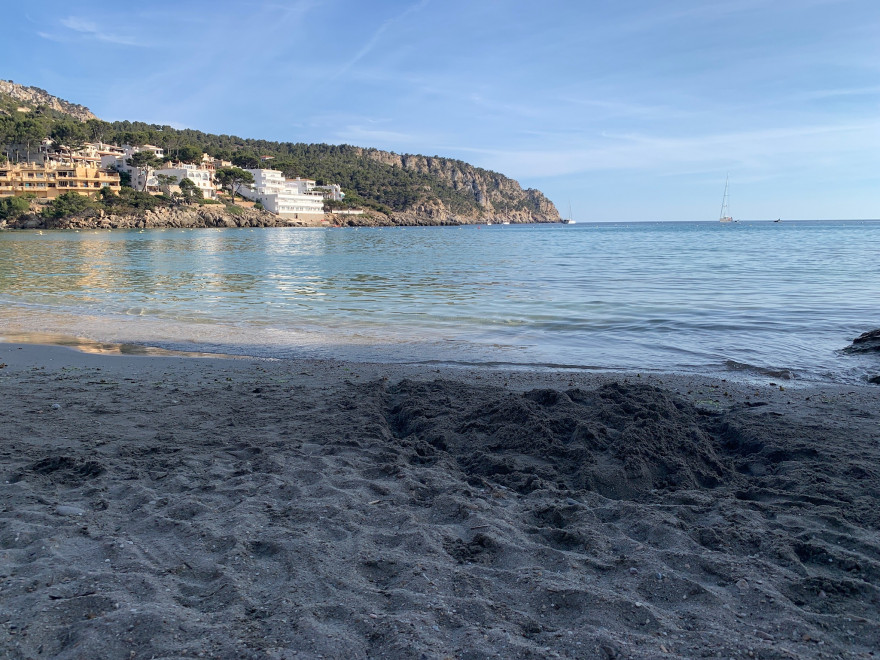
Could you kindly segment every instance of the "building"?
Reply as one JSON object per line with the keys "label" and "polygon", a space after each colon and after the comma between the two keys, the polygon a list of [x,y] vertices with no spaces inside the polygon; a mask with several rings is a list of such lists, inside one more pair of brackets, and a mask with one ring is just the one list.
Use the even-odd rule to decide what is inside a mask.
{"label": "building", "polygon": [[0,196],[12,196],[30,193],[41,199],[52,199],[66,192],[74,192],[94,197],[105,186],[117,192],[120,188],[120,178],[118,172],[85,165],[58,163],[49,161],[42,163],[25,163],[0,165]]}
{"label": "building", "polygon": [[295,190],[301,194],[320,194],[325,200],[342,201],[345,195],[338,184],[331,184],[318,186],[314,180],[297,177],[294,179],[287,179],[285,183],[288,188]]}
{"label": "building", "polygon": [[115,169],[119,172],[129,174],[131,178],[131,188],[152,193],[160,193],[158,180],[153,169],[134,167],[129,165],[127,161],[132,156],[141,151],[149,151],[158,158],[164,159],[164,149],[151,145],[136,146],[124,145],[120,147],[115,147],[101,155],[100,162],[101,166]]}
{"label": "building", "polygon": [[329,185],[314,186],[313,190],[320,192],[324,197],[325,199],[335,201],[342,201],[346,195],[338,184],[327,184]]}
{"label": "building", "polygon": [[189,179],[201,190],[202,194],[205,199],[216,199],[217,193],[217,188],[213,181],[214,170],[212,166],[204,165],[201,167],[187,163],[176,163],[169,167],[154,170],[153,173],[157,180],[158,185],[158,175],[167,175],[175,177],[178,184],[185,178]]}
{"label": "building", "polygon": [[237,192],[247,199],[260,202],[266,210],[283,217],[304,220],[324,220],[324,200],[322,194],[307,191],[300,186],[301,180],[286,180],[281,172],[268,169],[247,169],[254,177],[254,184],[247,186],[242,186]]}

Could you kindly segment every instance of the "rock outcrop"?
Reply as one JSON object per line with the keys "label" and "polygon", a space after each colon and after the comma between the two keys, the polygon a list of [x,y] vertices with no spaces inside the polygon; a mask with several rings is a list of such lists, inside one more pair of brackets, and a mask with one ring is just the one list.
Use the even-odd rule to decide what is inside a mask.
{"label": "rock outcrop", "polygon": [[465,162],[448,158],[393,153],[375,149],[359,149],[360,155],[393,167],[397,167],[433,177],[477,204],[464,209],[456,209],[454,201],[433,197],[409,209],[391,214],[395,224],[470,224],[489,220],[516,223],[534,223],[561,222],[561,217],[554,204],[537,189],[523,189],[518,182],[499,173],[475,167]]}
{"label": "rock outcrop", "polygon": [[7,228],[14,229],[133,229],[156,228],[203,228],[226,227],[273,227],[306,226],[313,223],[284,219],[265,211],[245,208],[232,213],[222,205],[199,207],[161,207],[142,214],[132,214],[118,215],[99,212],[93,215],[75,216],[59,219],[48,219],[40,215],[28,214],[7,222]]}
{"label": "rock outcrop", "polygon": [[20,85],[10,81],[0,80],[0,94],[4,94],[22,103],[23,106],[33,109],[43,106],[55,111],[68,115],[73,118],[83,122],[88,120],[97,118],[87,107],[69,102],[54,96],[39,88]]}
{"label": "rock outcrop", "polygon": [[864,333],[853,340],[851,345],[843,350],[850,353],[857,353],[880,352],[880,329],[876,329]]}

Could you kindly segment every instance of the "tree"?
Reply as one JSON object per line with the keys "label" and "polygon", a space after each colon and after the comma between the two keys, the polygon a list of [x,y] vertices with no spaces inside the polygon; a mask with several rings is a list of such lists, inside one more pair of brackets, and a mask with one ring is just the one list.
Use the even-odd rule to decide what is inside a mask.
{"label": "tree", "polygon": [[127,164],[133,167],[139,167],[137,168],[148,167],[155,168],[161,165],[163,161],[156,156],[152,151],[138,151],[127,160]]}
{"label": "tree", "polygon": [[155,154],[149,151],[139,151],[134,154],[127,160],[127,164],[132,167],[144,170],[144,177],[142,191],[146,191],[147,183],[153,170],[161,165],[163,161],[156,157]]}
{"label": "tree", "polygon": [[232,158],[232,162],[235,166],[246,169],[257,169],[260,165],[260,160],[251,155],[241,154],[242,155],[237,155]]}
{"label": "tree", "polygon": [[89,139],[95,142],[103,142],[103,137],[109,126],[106,122],[98,119],[88,119],[85,124],[85,129]]}
{"label": "tree", "polygon": [[60,151],[63,147],[69,154],[82,148],[85,142],[87,136],[86,131],[82,125],[78,123],[70,121],[63,121],[55,124],[49,134],[53,141],[56,150]]}
{"label": "tree", "polygon": [[177,177],[173,175],[159,174],[158,173],[157,178],[160,189],[164,194],[171,195],[170,187],[177,184]]}
{"label": "tree", "polygon": [[183,145],[178,150],[178,160],[185,163],[200,164],[202,161],[203,149],[194,145]]}
{"label": "tree", "polygon": [[43,139],[46,135],[46,128],[42,121],[32,118],[26,118],[15,123],[14,138],[17,143],[26,145],[27,161],[30,162],[30,155],[31,145]]}
{"label": "tree", "polygon": [[[15,135],[15,120],[10,117],[0,114],[0,145],[7,149],[9,144],[13,139]],[[0,158],[5,158],[2,154]]]}
{"label": "tree", "polygon": [[179,187],[184,200],[187,203],[192,203],[195,201],[201,200],[204,198],[202,190],[189,178],[184,178],[179,182]]}
{"label": "tree", "polygon": [[231,161],[233,156],[231,152],[227,149],[218,148],[208,146],[207,152],[212,156],[217,159],[225,161]]}
{"label": "tree", "polygon": [[225,167],[217,170],[215,174],[215,182],[225,188],[229,188],[231,199],[234,203],[235,193],[239,186],[243,184],[250,184],[254,182],[254,178],[251,173],[237,167]]}

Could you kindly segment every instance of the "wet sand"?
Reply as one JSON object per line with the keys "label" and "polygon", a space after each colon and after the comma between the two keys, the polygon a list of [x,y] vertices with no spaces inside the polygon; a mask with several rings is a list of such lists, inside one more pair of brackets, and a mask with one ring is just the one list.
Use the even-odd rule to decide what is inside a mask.
{"label": "wet sand", "polygon": [[663,658],[872,658],[880,644],[880,388],[873,386],[796,387],[789,383],[738,384],[708,378],[614,374],[511,372],[309,361],[287,362],[83,354],[63,347],[0,344],[0,652],[8,658]]}

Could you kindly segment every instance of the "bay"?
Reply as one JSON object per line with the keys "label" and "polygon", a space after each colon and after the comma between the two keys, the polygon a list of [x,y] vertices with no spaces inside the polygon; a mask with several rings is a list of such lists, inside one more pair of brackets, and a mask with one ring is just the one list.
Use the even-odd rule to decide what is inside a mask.
{"label": "bay", "polygon": [[725,374],[730,376],[855,382],[878,370],[870,357],[847,356],[839,350],[861,332],[880,326],[880,222],[830,221],[826,222],[646,223],[389,228],[235,229],[0,233],[0,334],[9,341],[32,337],[69,337],[178,350],[238,354],[280,359],[298,357],[499,366]]}

